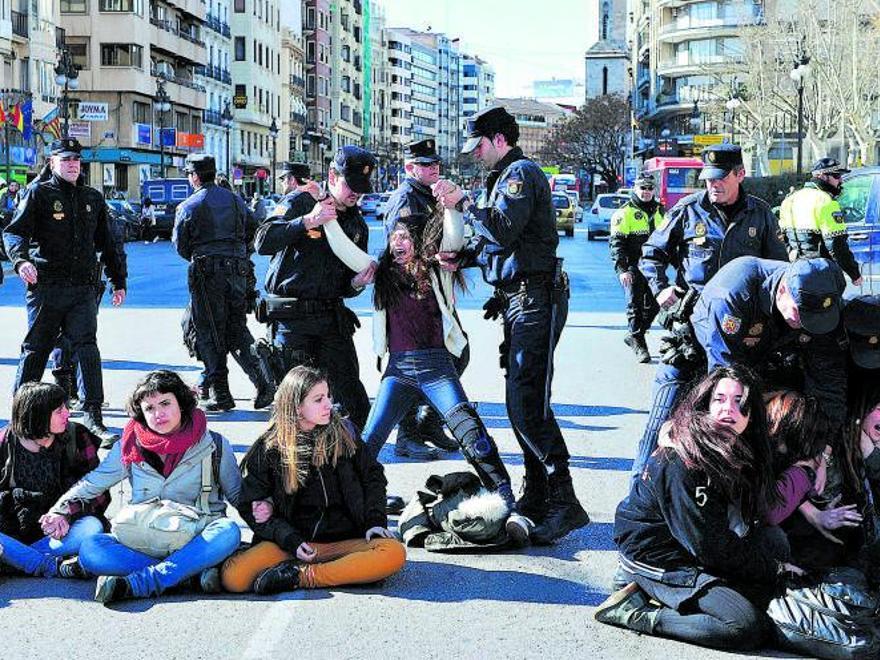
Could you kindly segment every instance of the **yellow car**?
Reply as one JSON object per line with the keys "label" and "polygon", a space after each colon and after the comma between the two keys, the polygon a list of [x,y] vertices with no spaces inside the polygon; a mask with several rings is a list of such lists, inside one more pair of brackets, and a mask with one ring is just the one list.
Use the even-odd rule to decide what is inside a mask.
{"label": "yellow car", "polygon": [[552,202],[556,212],[556,224],[557,230],[564,230],[567,237],[572,237],[574,234],[574,228],[576,207],[572,199],[568,196],[562,193],[552,193]]}

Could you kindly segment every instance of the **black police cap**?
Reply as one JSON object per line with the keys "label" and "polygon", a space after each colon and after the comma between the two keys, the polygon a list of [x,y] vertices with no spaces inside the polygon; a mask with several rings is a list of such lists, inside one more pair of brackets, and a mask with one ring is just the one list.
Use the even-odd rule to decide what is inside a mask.
{"label": "black police cap", "polygon": [[460,153],[467,154],[474,150],[479,143],[482,137],[492,137],[512,125],[516,125],[516,119],[502,106],[493,106],[474,115],[467,123],[467,139]]}
{"label": "black police cap", "polygon": [[333,167],[339,174],[343,176],[350,189],[354,192],[360,194],[372,192],[371,177],[376,168],[377,164],[375,157],[368,151],[358,146],[348,145],[338,150],[333,162]]}
{"label": "black police cap", "polygon": [[699,177],[700,180],[715,179],[724,178],[735,168],[743,165],[742,153],[740,145],[725,143],[712,145],[703,150],[702,157],[704,165]]}
{"label": "black police cap", "polygon": [[407,150],[405,159],[410,162],[426,165],[441,161],[439,156],[436,152],[436,144],[434,138],[428,138],[418,141],[409,143],[406,148]]}
{"label": "black police cap", "polygon": [[861,295],[846,302],[843,312],[844,325],[849,342],[850,352],[854,362],[860,367],[867,369],[880,369],[880,295]]}
{"label": "black police cap", "polygon": [[279,179],[284,178],[288,176],[292,176],[299,180],[310,179],[310,169],[309,164],[297,162],[284,161],[281,166],[280,170]]}
{"label": "black police cap", "polygon": [[814,163],[811,169],[811,174],[815,176],[821,174],[831,174],[842,175],[850,172],[851,170],[844,167],[836,158],[826,157],[818,160]]}
{"label": "black police cap", "polygon": [[216,163],[213,155],[202,153],[188,155],[186,159],[184,168],[187,173],[205,174],[206,173],[216,173]]}
{"label": "black police cap", "polygon": [[76,138],[61,138],[53,141],[50,148],[50,152],[52,156],[58,156],[62,157],[77,156],[81,155],[82,147]]}

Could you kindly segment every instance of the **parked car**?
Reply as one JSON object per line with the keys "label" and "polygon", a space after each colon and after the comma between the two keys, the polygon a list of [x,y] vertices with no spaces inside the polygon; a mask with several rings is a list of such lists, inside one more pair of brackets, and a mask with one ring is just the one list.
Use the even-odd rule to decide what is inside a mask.
{"label": "parked car", "polygon": [[139,240],[141,233],[142,225],[139,213],[133,207],[129,202],[123,199],[110,199],[106,201],[111,215],[111,220],[115,222],[120,222],[124,224],[124,233],[126,241]]}
{"label": "parked car", "polygon": [[865,273],[870,275],[874,264],[880,263],[880,166],[857,168],[843,177],[843,190],[838,200],[844,213],[849,235],[848,242],[856,260],[862,264],[871,264]]}
{"label": "parked car", "polygon": [[382,199],[382,193],[367,193],[361,197],[358,203],[362,214],[366,217],[378,218],[378,212]]}
{"label": "parked car", "polygon": [[153,201],[155,216],[155,224],[150,230],[151,235],[170,238],[173,230],[177,205],[194,192],[187,179],[181,178],[171,178],[169,179],[155,179],[142,182],[141,187],[141,199],[148,197]]}
{"label": "parked car", "polygon": [[557,230],[563,230],[567,236],[572,237],[574,234],[575,213],[576,205],[569,196],[563,193],[552,193],[552,201],[556,214],[556,226]]}
{"label": "parked car", "polygon": [[587,221],[587,240],[592,241],[597,235],[610,235],[610,220],[615,211],[627,203],[629,196],[617,193],[607,193],[598,195],[591,208]]}

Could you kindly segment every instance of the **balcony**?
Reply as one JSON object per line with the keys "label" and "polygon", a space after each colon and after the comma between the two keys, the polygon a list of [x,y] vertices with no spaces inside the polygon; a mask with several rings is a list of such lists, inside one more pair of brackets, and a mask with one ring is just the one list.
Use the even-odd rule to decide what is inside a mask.
{"label": "balcony", "polygon": [[305,81],[302,77],[294,75],[290,75],[289,82],[290,86],[299,88],[304,90],[305,85]]}
{"label": "balcony", "polygon": [[304,126],[306,122],[306,115],[303,113],[290,112],[290,122],[297,125]]}
{"label": "balcony", "polygon": [[208,125],[223,126],[222,121],[222,113],[217,110],[213,110],[207,109],[203,111],[203,123]]}
{"label": "balcony", "polygon": [[198,75],[210,78],[226,84],[231,84],[231,75],[229,71],[220,67],[219,65],[209,65],[197,65],[194,70],[196,75]]}
{"label": "balcony", "polygon": [[12,30],[13,34],[26,39],[29,37],[28,28],[28,14],[15,11],[11,11]]}
{"label": "balcony", "polygon": [[688,40],[703,39],[718,36],[736,36],[744,26],[755,24],[759,20],[755,17],[742,16],[744,17],[731,17],[714,19],[692,20],[686,18],[673,21],[662,26],[660,30],[660,39],[665,43],[678,43]]}
{"label": "balcony", "polygon": [[206,26],[215,32],[227,38],[231,37],[231,30],[229,24],[222,21],[219,17],[208,14],[206,16]]}

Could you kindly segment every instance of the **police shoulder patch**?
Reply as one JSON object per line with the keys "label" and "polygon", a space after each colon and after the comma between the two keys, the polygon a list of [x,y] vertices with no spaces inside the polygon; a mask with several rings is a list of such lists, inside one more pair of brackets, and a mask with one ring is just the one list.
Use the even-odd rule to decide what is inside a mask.
{"label": "police shoulder patch", "polygon": [[55,212],[59,212],[63,210],[63,205],[61,201],[56,199],[53,203],[53,209]]}
{"label": "police shoulder patch", "polygon": [[506,187],[506,192],[511,195],[519,195],[522,191],[523,184],[522,180],[512,178],[508,179]]}
{"label": "police shoulder patch", "polygon": [[275,207],[269,217],[283,217],[286,213],[290,206],[286,203],[278,203]]}
{"label": "police shoulder patch", "polygon": [[397,215],[401,218],[405,218],[410,216],[411,214],[411,210],[407,207],[402,207]]}
{"label": "police shoulder patch", "polygon": [[741,328],[742,322],[740,318],[726,313],[723,317],[721,324],[721,328],[724,333],[732,335],[737,334]]}

